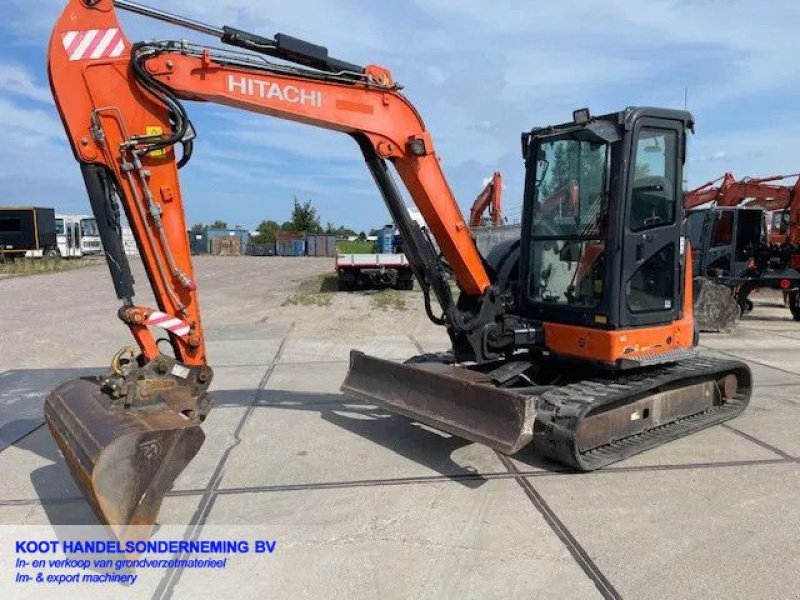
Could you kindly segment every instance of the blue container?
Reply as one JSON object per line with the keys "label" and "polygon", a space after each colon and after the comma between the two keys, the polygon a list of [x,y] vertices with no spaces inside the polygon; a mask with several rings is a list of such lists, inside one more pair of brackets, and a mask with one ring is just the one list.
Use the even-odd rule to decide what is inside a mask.
{"label": "blue container", "polygon": [[377,246],[378,244],[378,252],[383,253],[390,254],[394,253],[394,227],[391,225],[387,225],[378,235]]}
{"label": "blue container", "polygon": [[293,240],[293,244],[294,256],[305,256],[305,240]]}

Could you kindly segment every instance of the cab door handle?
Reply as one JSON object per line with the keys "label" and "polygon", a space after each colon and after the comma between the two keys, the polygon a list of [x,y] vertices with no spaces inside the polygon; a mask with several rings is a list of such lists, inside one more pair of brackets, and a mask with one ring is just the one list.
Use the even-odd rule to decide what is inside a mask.
{"label": "cab door handle", "polygon": [[653,241],[653,236],[650,234],[643,234],[640,238],[636,245],[635,250],[635,259],[637,263],[643,260],[645,243]]}

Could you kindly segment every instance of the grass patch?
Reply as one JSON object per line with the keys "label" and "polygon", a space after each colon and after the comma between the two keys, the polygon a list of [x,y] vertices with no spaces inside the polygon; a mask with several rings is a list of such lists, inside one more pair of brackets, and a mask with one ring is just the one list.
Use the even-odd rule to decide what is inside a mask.
{"label": "grass patch", "polygon": [[407,308],[404,293],[395,289],[385,288],[371,294],[370,303],[372,309],[386,311],[390,310],[405,311]]}
{"label": "grass patch", "polygon": [[336,273],[327,273],[309,278],[301,282],[295,292],[285,300],[282,304],[284,306],[292,305],[297,306],[316,306],[325,307],[330,306],[334,292],[338,289]]}
{"label": "grass patch", "polygon": [[101,262],[96,259],[81,258],[68,260],[59,258],[21,258],[16,260],[7,260],[0,263],[0,276],[21,276],[61,272],[89,266],[101,264]]}
{"label": "grass patch", "polygon": [[376,249],[376,243],[372,241],[358,240],[351,241],[343,240],[338,240],[336,246],[338,254],[368,254],[375,253]]}

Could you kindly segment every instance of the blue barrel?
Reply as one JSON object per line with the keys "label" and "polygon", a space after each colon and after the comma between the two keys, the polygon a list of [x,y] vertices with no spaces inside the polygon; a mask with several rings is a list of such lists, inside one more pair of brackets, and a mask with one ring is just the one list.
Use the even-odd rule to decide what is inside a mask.
{"label": "blue barrel", "polygon": [[389,254],[394,253],[394,226],[388,225],[378,234],[378,253],[385,253]]}

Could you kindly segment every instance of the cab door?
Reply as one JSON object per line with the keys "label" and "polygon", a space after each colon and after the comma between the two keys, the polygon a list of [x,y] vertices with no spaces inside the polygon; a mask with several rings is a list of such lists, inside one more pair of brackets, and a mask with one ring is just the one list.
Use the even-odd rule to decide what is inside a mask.
{"label": "cab door", "polygon": [[682,124],[665,119],[643,118],[635,123],[631,137],[622,243],[622,288],[620,298],[620,326],[633,327],[669,323],[679,318],[682,302],[682,257],[684,246],[681,235],[682,207],[682,174],[684,135]]}
{"label": "cab door", "polygon": [[80,221],[76,221],[73,225],[74,239],[74,256],[79,257],[83,256],[82,247],[82,234],[80,225]]}
{"label": "cab door", "polygon": [[710,229],[707,254],[703,270],[696,273],[710,277],[728,277],[732,275],[732,263],[734,251],[734,243],[735,219],[736,213],[735,209],[717,208],[710,211],[714,216]]}

